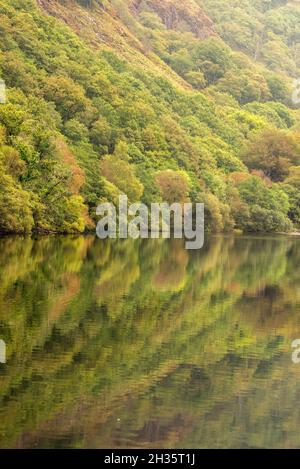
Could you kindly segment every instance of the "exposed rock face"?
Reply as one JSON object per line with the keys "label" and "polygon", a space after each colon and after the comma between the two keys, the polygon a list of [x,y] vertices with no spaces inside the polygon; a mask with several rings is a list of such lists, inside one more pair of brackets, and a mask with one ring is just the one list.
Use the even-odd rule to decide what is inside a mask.
{"label": "exposed rock face", "polygon": [[[168,29],[182,29],[190,31],[200,39],[205,39],[213,35],[216,35],[212,21],[202,10],[195,0],[125,0],[124,3],[131,13],[135,16],[143,9],[155,12],[160,17],[162,21]],[[94,5],[96,10],[102,7],[102,1],[94,0],[37,0],[41,7],[49,13],[53,15],[55,10],[55,16],[59,16],[56,6],[61,5],[68,8],[74,9],[74,4],[88,7]],[[108,0],[103,5],[105,5],[104,10],[113,15],[114,11],[118,17],[118,3],[122,9],[122,0],[117,3]]]}
{"label": "exposed rock face", "polygon": [[108,0],[104,1],[100,0],[36,0],[37,4],[48,14],[57,18],[67,24],[77,35],[91,46],[96,48],[103,47],[115,50],[125,59],[164,74],[170,79],[186,88],[188,84],[151,51],[151,46],[143,41],[141,34],[136,34],[139,23],[139,14],[142,10],[156,13],[168,29],[191,31],[200,41],[216,34],[213,28],[213,24],[194,0]]}
{"label": "exposed rock face", "polygon": [[165,25],[169,29],[176,29],[183,25],[200,39],[204,39],[216,34],[213,27],[213,23],[194,0],[131,0],[132,7],[138,12],[141,8],[146,8],[153,11],[160,17]]}

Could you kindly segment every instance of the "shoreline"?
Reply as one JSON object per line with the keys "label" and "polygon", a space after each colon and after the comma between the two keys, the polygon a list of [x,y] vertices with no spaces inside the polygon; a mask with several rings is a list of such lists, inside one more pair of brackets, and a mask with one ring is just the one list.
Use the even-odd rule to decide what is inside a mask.
{"label": "shoreline", "polygon": [[[77,232],[73,232],[69,233],[65,232],[58,232],[48,231],[50,232],[42,231],[34,231],[30,233],[4,232],[0,233],[0,238],[13,237],[34,237],[57,236],[76,236],[74,237],[82,236],[86,236],[93,235],[97,237],[97,233],[94,230],[90,231],[85,231],[81,233]],[[206,236],[269,236],[281,236],[300,237],[300,231],[286,232],[242,232],[235,230],[231,232],[221,232],[219,233],[215,232],[205,233]],[[144,239],[151,239],[150,237]]]}

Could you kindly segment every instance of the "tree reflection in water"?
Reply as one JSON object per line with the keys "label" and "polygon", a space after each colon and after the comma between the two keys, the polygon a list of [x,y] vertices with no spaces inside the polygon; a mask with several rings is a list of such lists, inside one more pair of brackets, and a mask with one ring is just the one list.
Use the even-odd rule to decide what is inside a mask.
{"label": "tree reflection in water", "polygon": [[300,337],[300,240],[288,237],[211,237],[200,251],[185,251],[183,240],[150,240],[102,241],[89,236],[85,237],[5,238],[0,240],[0,338],[6,342],[6,364],[0,364],[0,447],[165,447],[300,447],[299,425],[300,367],[292,363],[291,341]]}

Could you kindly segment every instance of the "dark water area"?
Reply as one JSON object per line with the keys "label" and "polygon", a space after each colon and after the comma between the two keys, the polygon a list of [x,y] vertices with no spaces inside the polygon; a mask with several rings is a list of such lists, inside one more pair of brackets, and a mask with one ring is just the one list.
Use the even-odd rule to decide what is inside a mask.
{"label": "dark water area", "polygon": [[90,237],[46,237],[38,239],[9,237],[0,239],[0,339],[6,343],[6,362],[0,364],[0,448],[191,448],[300,447],[300,365],[292,362],[292,342],[300,337],[300,237],[234,237],[216,236],[206,240],[204,248],[199,251],[187,251],[182,240],[147,240],[103,241]]}

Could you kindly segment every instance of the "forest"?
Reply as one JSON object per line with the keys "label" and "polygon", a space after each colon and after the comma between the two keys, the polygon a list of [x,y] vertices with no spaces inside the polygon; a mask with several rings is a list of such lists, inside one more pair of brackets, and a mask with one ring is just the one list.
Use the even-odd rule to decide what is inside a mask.
{"label": "forest", "polygon": [[56,0],[0,0],[0,77],[6,84],[7,101],[0,104],[0,233],[82,233],[96,229],[96,206],[101,202],[117,202],[119,194],[126,194],[130,202],[200,202],[205,204],[206,229],[210,232],[292,232],[300,229],[300,111],[295,99],[295,82],[300,76],[300,4],[296,1],[273,0],[231,0]]}

